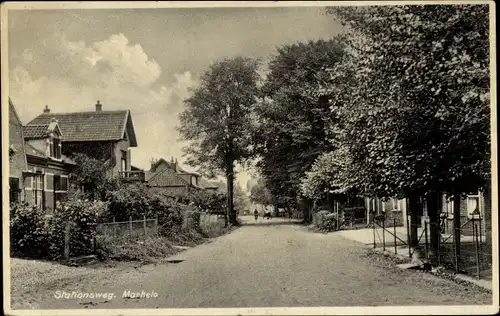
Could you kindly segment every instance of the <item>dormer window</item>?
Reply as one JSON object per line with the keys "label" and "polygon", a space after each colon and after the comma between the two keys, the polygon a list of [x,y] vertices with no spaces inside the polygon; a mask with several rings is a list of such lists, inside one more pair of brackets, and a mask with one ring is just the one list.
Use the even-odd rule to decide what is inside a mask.
{"label": "dormer window", "polygon": [[49,145],[50,147],[50,157],[53,158],[57,159],[61,159],[62,153],[61,144],[61,140],[59,137],[55,136],[51,136]]}

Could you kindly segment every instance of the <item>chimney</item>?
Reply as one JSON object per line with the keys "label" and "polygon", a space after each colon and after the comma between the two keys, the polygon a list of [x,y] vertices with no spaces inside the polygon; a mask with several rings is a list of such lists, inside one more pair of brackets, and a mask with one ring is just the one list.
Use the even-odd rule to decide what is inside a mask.
{"label": "chimney", "polygon": [[46,105],[43,111],[43,113],[50,113],[50,108],[49,110],[48,105]]}
{"label": "chimney", "polygon": [[156,162],[154,158],[153,158],[150,160],[151,164],[151,169],[150,167],[151,172],[155,172],[155,164]]}
{"label": "chimney", "polygon": [[102,103],[101,105],[99,100],[98,100],[95,106],[96,107],[96,111],[102,111]]}

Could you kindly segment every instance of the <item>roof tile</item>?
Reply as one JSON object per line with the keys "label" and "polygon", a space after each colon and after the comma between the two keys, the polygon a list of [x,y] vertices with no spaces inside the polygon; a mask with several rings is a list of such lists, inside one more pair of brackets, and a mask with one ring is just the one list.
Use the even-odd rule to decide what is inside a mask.
{"label": "roof tile", "polygon": [[31,124],[33,125],[28,125],[23,127],[23,132],[25,140],[26,139],[33,139],[44,138],[48,136],[48,132],[49,124]]}
{"label": "roof tile", "polygon": [[124,125],[128,116],[128,111],[125,110],[121,111],[104,111],[65,113],[43,113],[30,122],[26,127],[33,125],[40,125],[49,124],[53,117],[57,120],[65,141],[104,141],[119,140],[123,138]]}
{"label": "roof tile", "polygon": [[154,187],[162,187],[181,186],[185,186],[190,185],[186,181],[179,176],[174,170],[167,168],[156,173],[151,175],[148,180],[148,185]]}

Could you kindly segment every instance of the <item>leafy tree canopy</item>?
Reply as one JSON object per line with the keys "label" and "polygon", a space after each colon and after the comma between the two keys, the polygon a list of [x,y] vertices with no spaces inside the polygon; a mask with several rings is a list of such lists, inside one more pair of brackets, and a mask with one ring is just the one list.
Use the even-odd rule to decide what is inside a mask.
{"label": "leafy tree canopy", "polygon": [[255,151],[260,158],[257,165],[266,181],[269,190],[279,203],[290,204],[295,203],[299,188],[300,179],[311,165],[316,157],[332,146],[328,136],[328,127],[332,120],[330,113],[329,94],[320,83],[330,78],[328,69],[333,67],[342,60],[343,53],[342,46],[337,40],[325,41],[321,40],[284,46],[278,49],[277,53],[269,63],[269,73],[262,87],[262,101],[255,106],[255,112],[259,123],[255,130],[254,141],[256,145]]}
{"label": "leafy tree canopy", "polygon": [[[198,167],[207,172],[210,178],[218,174],[226,174],[228,164],[248,157],[251,144],[248,131],[250,123],[250,112],[258,92],[257,82],[259,77],[257,72],[258,62],[248,58],[239,57],[232,59],[228,59],[212,64],[202,77],[200,86],[193,90],[192,96],[185,100],[186,110],[180,114],[180,124],[178,128],[182,139],[189,142],[189,146],[184,148],[185,155],[188,157],[187,164]],[[230,163],[227,158],[233,159]]]}
{"label": "leafy tree canopy", "polygon": [[[335,14],[349,29],[349,55],[342,64],[331,72],[331,80],[337,80],[339,76],[347,74],[352,77],[345,86],[340,97],[345,106],[333,109],[333,115],[341,117],[342,124],[331,127],[351,153],[356,185],[368,194],[382,196],[405,195],[411,192],[425,193],[430,190],[442,190],[446,192],[467,191],[481,186],[489,174],[489,68],[488,5],[408,5],[404,6],[383,6],[330,8],[329,12]],[[332,83],[332,96],[337,97],[336,86]]]}

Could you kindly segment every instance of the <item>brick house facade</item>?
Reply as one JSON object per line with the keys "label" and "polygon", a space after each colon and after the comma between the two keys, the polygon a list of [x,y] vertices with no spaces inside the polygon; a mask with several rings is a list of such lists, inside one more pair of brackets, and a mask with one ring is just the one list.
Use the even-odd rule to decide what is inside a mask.
{"label": "brick house facade", "polygon": [[[472,192],[465,197],[461,199],[460,207],[461,221],[462,226],[461,231],[463,235],[469,236],[473,236],[473,222],[469,220],[472,218],[471,213],[475,211],[479,212],[481,220],[481,236],[491,236],[491,227],[492,229],[491,214],[492,210],[491,205],[491,187],[487,187],[484,191]],[[377,198],[365,198],[365,207],[367,211],[367,224],[371,222],[371,215],[370,211],[375,211],[375,216],[385,212],[386,216],[390,223],[394,217],[397,226],[407,226],[407,199],[393,199],[385,200]],[[441,222],[444,226],[442,231],[447,234],[452,234],[454,230],[453,223],[454,202],[448,200],[444,194],[442,196]],[[420,202],[420,213],[418,217],[418,227],[423,228],[426,222],[429,222],[426,204],[423,199]],[[492,237],[486,237],[487,239]]]}
{"label": "brick house facade", "polygon": [[373,214],[376,216],[385,213],[386,217],[386,222],[389,224],[393,224],[395,219],[396,226],[402,226],[406,227],[407,223],[406,221],[407,207],[407,203],[406,199],[402,199],[392,198],[387,200],[379,198],[365,198],[364,201],[366,213],[367,224],[371,223]]}
{"label": "brick house facade", "polygon": [[61,143],[64,137],[55,119],[46,124],[22,126],[13,104],[9,101],[9,128],[12,132],[9,138],[11,147],[18,149],[10,164],[10,182],[17,182],[17,186],[11,185],[10,201],[25,202],[31,205],[37,205],[46,210],[49,215],[58,201],[62,201],[67,194],[69,182],[69,176],[76,163],[61,153]]}
{"label": "brick house facade", "polygon": [[[476,211],[480,216],[480,222],[481,230],[480,235],[485,236],[489,235],[491,239],[491,231],[492,227],[491,218],[492,211],[491,204],[491,188],[489,185],[484,191],[472,192],[464,198],[462,198],[460,203],[461,231],[463,235],[472,236],[473,234],[473,223],[470,219],[474,216],[471,215]],[[448,234],[452,234],[454,230],[453,220],[454,202],[447,200],[446,196],[443,195],[442,200],[442,212],[444,228],[444,232]],[[478,220],[474,222],[479,224]]]}

